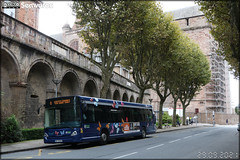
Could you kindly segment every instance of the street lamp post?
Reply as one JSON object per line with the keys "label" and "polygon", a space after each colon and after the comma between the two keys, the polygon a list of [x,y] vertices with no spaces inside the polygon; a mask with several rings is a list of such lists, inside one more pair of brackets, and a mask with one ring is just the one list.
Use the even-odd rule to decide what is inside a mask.
{"label": "street lamp post", "polygon": [[57,79],[54,79],[52,80],[53,82],[56,86],[55,93],[55,97],[59,96],[57,95],[58,89],[58,84],[61,83],[61,80]]}
{"label": "street lamp post", "polygon": [[149,101],[151,106],[151,104],[153,99],[150,98]]}

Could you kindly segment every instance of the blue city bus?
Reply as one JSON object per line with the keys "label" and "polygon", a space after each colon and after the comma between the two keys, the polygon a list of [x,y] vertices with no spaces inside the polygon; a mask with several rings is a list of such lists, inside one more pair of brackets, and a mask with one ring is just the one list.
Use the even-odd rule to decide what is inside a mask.
{"label": "blue city bus", "polygon": [[123,137],[131,137],[136,136],[144,138],[147,134],[156,133],[155,121],[155,117],[152,111],[152,106],[136,103],[132,103],[123,101],[104,99],[82,96],[69,96],[67,97],[62,97],[47,99],[45,106],[44,139],[44,143],[70,143],[75,144],[81,142],[99,141],[104,144],[106,144],[108,140]]}

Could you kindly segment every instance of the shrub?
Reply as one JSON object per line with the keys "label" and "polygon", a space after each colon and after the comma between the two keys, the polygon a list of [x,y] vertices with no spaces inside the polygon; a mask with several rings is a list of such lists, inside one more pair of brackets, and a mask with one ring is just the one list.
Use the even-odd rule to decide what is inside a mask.
{"label": "shrub", "polygon": [[31,140],[38,139],[42,139],[44,134],[44,129],[42,128],[34,128],[30,129],[22,129],[23,139],[24,140]]}
{"label": "shrub", "polygon": [[22,134],[19,123],[16,118],[15,115],[11,115],[13,116],[9,117],[1,122],[1,142],[4,143],[8,143],[17,142],[22,140]]}
{"label": "shrub", "polygon": [[162,118],[162,122],[163,124],[166,123],[172,123],[172,117],[167,114],[169,113],[165,112],[164,113]]}
{"label": "shrub", "polygon": [[176,115],[176,121],[179,121],[180,125],[181,123],[181,119],[179,115],[177,113]]}

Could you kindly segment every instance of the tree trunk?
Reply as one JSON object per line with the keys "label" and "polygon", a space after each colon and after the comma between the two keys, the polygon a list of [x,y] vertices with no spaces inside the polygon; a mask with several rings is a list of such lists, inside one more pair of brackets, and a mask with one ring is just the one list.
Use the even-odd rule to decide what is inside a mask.
{"label": "tree trunk", "polygon": [[100,92],[100,97],[103,98],[107,98],[107,93],[110,86],[110,84],[111,76],[107,75],[106,76],[103,72],[102,77],[103,85]]}
{"label": "tree trunk", "polygon": [[158,123],[159,121],[158,128],[161,129],[162,129],[162,112],[163,106],[165,99],[164,101],[160,100],[159,111],[159,118]]}
{"label": "tree trunk", "polygon": [[139,96],[138,103],[142,103],[143,101],[144,94],[145,90],[145,88],[143,89],[139,88],[140,92],[139,91]]}
{"label": "tree trunk", "polygon": [[177,99],[174,99],[174,105],[173,116],[172,127],[176,127],[176,109],[177,103]]}
{"label": "tree trunk", "polygon": [[185,110],[186,112],[186,108],[183,104],[183,125],[186,125],[186,117]]}

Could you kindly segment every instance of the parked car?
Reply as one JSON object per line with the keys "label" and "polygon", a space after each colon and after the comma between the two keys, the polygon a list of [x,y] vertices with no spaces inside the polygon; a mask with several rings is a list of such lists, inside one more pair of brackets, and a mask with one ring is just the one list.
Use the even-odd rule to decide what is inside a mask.
{"label": "parked car", "polygon": [[237,130],[240,131],[240,123],[238,123],[238,127]]}

